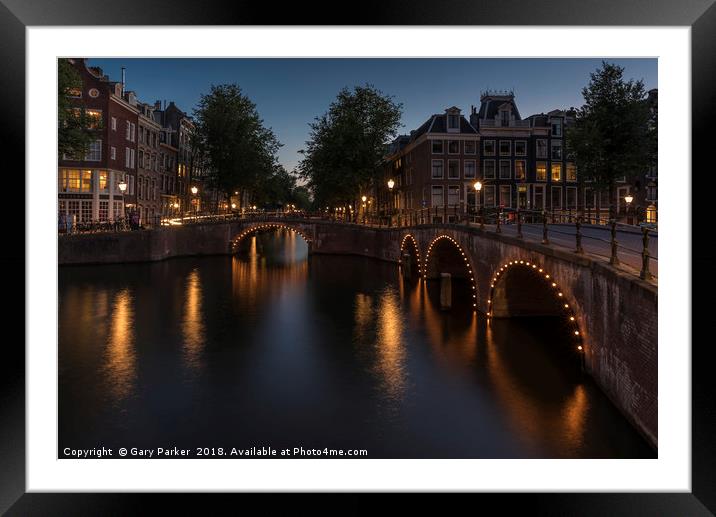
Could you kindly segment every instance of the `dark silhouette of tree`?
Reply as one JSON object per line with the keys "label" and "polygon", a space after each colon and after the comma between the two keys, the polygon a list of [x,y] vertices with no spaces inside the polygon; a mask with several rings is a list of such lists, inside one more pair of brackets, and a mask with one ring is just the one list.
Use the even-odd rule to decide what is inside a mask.
{"label": "dark silhouette of tree", "polygon": [[78,92],[82,92],[82,81],[80,75],[68,59],[62,58],[58,60],[58,157],[65,156],[75,158],[82,159],[87,152],[92,141],[96,139],[96,129],[101,129],[101,122],[88,115],[85,107],[79,104],[74,104],[71,99]]}

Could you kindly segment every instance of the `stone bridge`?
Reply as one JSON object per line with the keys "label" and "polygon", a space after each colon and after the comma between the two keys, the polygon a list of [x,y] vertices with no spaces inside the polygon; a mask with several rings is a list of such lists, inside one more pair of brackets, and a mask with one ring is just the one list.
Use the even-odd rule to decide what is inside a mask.
{"label": "stone bridge", "polygon": [[569,327],[574,346],[583,355],[585,368],[614,403],[653,446],[657,446],[657,286],[632,274],[613,267],[606,262],[553,245],[545,245],[464,225],[449,224],[386,228],[312,219],[241,220],[160,228],[152,231],[62,236],[59,240],[59,265],[155,261],[177,256],[231,254],[240,240],[256,231],[274,228],[285,228],[296,232],[308,242],[309,253],[358,255],[400,263],[404,272],[428,280],[446,271],[470,284],[473,308],[491,318],[541,315],[560,316]]}

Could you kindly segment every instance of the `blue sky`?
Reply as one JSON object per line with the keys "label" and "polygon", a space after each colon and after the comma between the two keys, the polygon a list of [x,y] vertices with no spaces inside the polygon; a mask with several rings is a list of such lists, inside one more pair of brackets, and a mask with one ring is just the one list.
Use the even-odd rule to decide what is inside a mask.
{"label": "blue sky", "polygon": [[[581,89],[589,82],[589,74],[600,66],[601,59],[504,59],[447,59],[443,58],[385,59],[190,59],[109,58],[88,60],[91,65],[101,67],[111,80],[121,80],[121,66],[126,66],[127,89],[135,91],[142,102],[152,103],[156,100],[174,101],[185,112],[192,113],[202,93],[208,93],[212,84],[237,83],[256,105],[265,125],[272,128],[283,145],[279,153],[279,161],[291,171],[301,158],[297,151],[303,148],[309,132],[308,123],[327,110],[330,103],[341,88],[369,83],[403,103],[402,134],[415,129],[431,115],[455,104],[468,115],[471,105],[479,106],[480,92],[485,89],[514,90],[518,107],[523,117],[558,108],[579,107],[582,103]],[[644,79],[646,89],[657,88],[657,59],[608,59],[625,68],[625,78]]]}

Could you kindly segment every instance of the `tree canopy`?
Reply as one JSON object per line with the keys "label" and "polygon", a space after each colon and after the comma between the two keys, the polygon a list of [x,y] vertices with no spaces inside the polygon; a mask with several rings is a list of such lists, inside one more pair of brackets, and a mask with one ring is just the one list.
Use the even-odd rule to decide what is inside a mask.
{"label": "tree canopy", "polygon": [[212,85],[210,93],[202,95],[195,113],[196,131],[194,144],[206,159],[207,177],[214,188],[228,196],[232,191],[241,190],[255,191],[268,178],[274,174],[277,163],[276,153],[281,145],[272,130],[264,126],[255,105],[241,90],[237,84]]}
{"label": "tree canopy", "polygon": [[585,102],[581,108],[576,110],[575,124],[568,129],[567,138],[568,151],[573,155],[578,168],[580,182],[589,179],[597,190],[609,191],[610,207],[615,202],[614,191],[616,181],[624,176],[629,181],[646,172],[656,153],[656,127],[646,97],[643,81],[625,80],[623,76],[624,68],[602,61],[602,67],[590,75],[590,82],[582,91]]}
{"label": "tree canopy", "polygon": [[77,90],[82,91],[83,84],[80,75],[67,58],[59,58],[58,63],[58,156],[83,157],[87,152],[92,141],[96,138],[93,130],[101,128],[101,123],[90,117],[83,106],[74,106],[70,99]]}
{"label": "tree canopy", "polygon": [[329,107],[328,111],[310,124],[310,138],[301,152],[304,156],[298,167],[299,175],[306,180],[319,206],[349,203],[373,186],[379,178],[381,162],[386,152],[386,144],[396,136],[402,113],[402,105],[370,85],[342,89]]}

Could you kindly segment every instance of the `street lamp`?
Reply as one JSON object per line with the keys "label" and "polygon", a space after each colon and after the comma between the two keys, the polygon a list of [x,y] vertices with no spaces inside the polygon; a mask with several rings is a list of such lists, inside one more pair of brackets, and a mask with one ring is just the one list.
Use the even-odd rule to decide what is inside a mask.
{"label": "street lamp", "polygon": [[480,229],[484,229],[483,206],[483,205],[480,199],[479,201],[480,192],[482,188],[482,184],[479,180],[474,183],[474,188],[476,192],[476,202],[479,202],[480,208]]}
{"label": "street lamp", "polygon": [[195,221],[198,221],[198,200],[196,196],[198,192],[198,188],[196,186],[192,186],[191,188],[191,192],[194,197],[193,201],[195,210]]}
{"label": "street lamp", "polygon": [[122,196],[122,205],[125,218],[126,218],[126,208],[124,199],[124,195],[127,188],[127,184],[123,179],[119,182],[118,187],[121,192]]}
{"label": "street lamp", "polygon": [[630,222],[629,213],[629,209],[630,205],[633,200],[633,196],[631,194],[627,194],[624,198],[625,201],[627,205],[626,207],[627,223],[628,224],[633,224]]}

